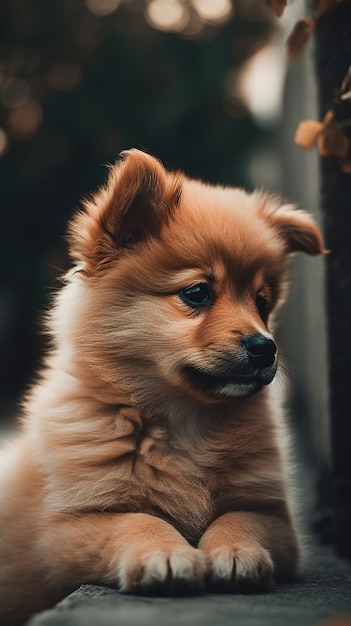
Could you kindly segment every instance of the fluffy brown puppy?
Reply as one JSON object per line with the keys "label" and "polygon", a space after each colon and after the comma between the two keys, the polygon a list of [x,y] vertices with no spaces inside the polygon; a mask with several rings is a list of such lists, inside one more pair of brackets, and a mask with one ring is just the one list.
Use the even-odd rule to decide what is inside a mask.
{"label": "fluffy brown puppy", "polygon": [[95,582],[119,586],[123,592],[177,593],[207,589],[269,588],[273,582],[294,578],[298,565],[298,546],[288,500],[280,430],[282,418],[269,386],[277,370],[277,349],[269,329],[272,314],[285,296],[287,261],[298,250],[314,256],[323,252],[322,238],[313,220],[307,214],[264,194],[213,186],[165,170],[155,158],[132,149],[111,169],[107,183],[73,219],[69,232],[70,252],[75,262],[47,320],[54,343],[40,377],[25,402],[21,434],[3,451],[0,469],[0,623],[7,626],[21,623],[32,613],[49,606],[82,583]]}

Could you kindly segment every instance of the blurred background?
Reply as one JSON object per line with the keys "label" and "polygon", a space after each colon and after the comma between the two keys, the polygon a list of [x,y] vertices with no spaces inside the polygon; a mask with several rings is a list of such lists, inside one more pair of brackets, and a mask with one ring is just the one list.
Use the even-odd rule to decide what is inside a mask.
{"label": "blurred background", "polygon": [[[248,186],[256,184],[249,172],[254,155],[260,146],[271,140],[276,130],[276,120],[263,125],[249,112],[245,100],[237,91],[237,75],[253,55],[269,42],[275,28],[273,13],[262,8],[262,3],[243,2],[240,9],[227,0],[151,0],[55,0],[34,3],[30,0],[12,0],[1,5],[0,26],[0,178],[1,191],[0,230],[0,309],[1,399],[10,401],[26,387],[40,358],[44,338],[38,333],[40,317],[56,278],[67,266],[64,237],[66,223],[82,196],[94,190],[106,177],[106,164],[114,161],[121,150],[133,147],[143,148],[161,158],[169,168],[182,168],[190,175],[215,181]],[[273,103],[263,104],[264,114],[272,117],[271,105],[277,109],[280,93]],[[268,80],[264,73],[257,80]]]}
{"label": "blurred background", "polygon": [[[280,20],[269,5],[280,4],[261,0],[54,0],[46,1],[14,0],[0,4],[0,405],[3,417],[3,430],[17,410],[18,400],[34,378],[47,341],[41,331],[41,315],[68,264],[64,239],[66,223],[81,199],[106,179],[106,164],[114,161],[120,151],[136,146],[160,157],[168,168],[181,168],[189,175],[215,182],[252,188],[261,187],[280,193],[313,213],[320,223],[320,174],[316,152],[306,153],[292,142],[300,119],[319,118],[313,39],[301,57],[288,67],[285,41],[296,21],[310,9],[303,0],[290,2]],[[311,471],[306,475],[313,485],[330,471],[330,435],[326,354],[326,324],[324,310],[324,263],[322,259],[298,259],[293,267],[293,292],[283,312],[282,351],[287,371],[294,427],[300,436],[301,453]],[[321,498],[318,489],[312,489],[311,507]]]}

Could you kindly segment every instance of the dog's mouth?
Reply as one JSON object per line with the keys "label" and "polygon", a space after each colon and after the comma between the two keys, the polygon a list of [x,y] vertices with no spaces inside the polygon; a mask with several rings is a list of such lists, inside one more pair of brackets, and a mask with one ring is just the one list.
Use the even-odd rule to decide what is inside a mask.
{"label": "dog's mouth", "polygon": [[229,397],[242,397],[251,395],[261,390],[264,385],[268,385],[273,380],[275,373],[275,368],[270,367],[255,371],[254,373],[235,373],[231,372],[227,375],[220,373],[210,373],[192,366],[188,365],[183,368],[183,375],[187,382],[194,388],[206,394],[212,394]]}

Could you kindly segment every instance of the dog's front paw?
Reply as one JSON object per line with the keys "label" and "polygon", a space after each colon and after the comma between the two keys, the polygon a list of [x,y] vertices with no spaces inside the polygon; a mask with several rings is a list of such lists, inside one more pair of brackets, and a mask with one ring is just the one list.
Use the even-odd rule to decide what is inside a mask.
{"label": "dog's front paw", "polygon": [[211,589],[231,592],[236,591],[265,590],[270,589],[273,585],[273,573],[274,567],[272,559],[268,551],[260,546],[245,546],[241,547],[223,546],[214,548],[207,553],[208,565],[208,584]]}
{"label": "dog's front paw", "polygon": [[173,547],[160,546],[139,548],[128,552],[120,564],[119,571],[119,579],[121,591],[129,593],[171,594],[182,593],[194,593],[203,589],[206,572],[206,558],[201,550],[182,545]]}

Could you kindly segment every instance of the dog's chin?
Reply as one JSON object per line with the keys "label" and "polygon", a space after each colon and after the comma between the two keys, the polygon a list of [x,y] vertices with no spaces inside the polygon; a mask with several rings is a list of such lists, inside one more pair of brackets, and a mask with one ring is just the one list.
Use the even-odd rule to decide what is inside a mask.
{"label": "dog's chin", "polygon": [[228,398],[238,398],[247,397],[257,393],[272,381],[276,372],[276,368],[272,367],[263,369],[253,375],[246,374],[228,375],[228,376],[206,372],[195,367],[188,365],[183,368],[182,375],[188,385],[198,392],[207,397]]}

